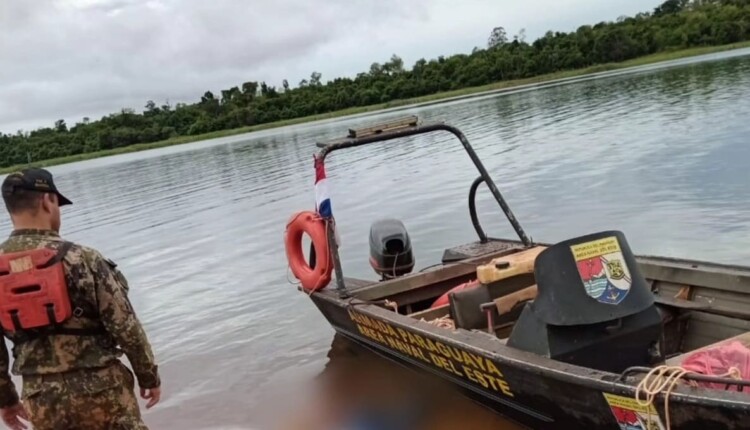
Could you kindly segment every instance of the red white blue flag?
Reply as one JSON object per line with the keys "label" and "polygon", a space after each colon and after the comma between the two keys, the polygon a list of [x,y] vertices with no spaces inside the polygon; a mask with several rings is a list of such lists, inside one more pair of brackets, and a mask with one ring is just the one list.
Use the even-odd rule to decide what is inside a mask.
{"label": "red white blue flag", "polygon": [[315,156],[315,170],[316,174],[315,181],[315,187],[316,209],[319,215],[324,218],[332,218],[332,208],[327,185],[325,166],[323,160]]}

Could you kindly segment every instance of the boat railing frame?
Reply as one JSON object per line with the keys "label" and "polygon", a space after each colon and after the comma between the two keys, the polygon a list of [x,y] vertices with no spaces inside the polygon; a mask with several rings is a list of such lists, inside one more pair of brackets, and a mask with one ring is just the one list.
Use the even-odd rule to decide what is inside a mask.
{"label": "boat railing frame", "polygon": [[[469,195],[469,208],[472,222],[481,242],[486,243],[489,239],[480,226],[476,213],[475,198],[477,189],[482,182],[486,184],[508,220],[523,244],[527,247],[532,246],[532,242],[523,229],[499,190],[497,186],[464,134],[456,127],[440,122],[421,124],[418,117],[410,116],[401,119],[359,130],[350,129],[348,137],[327,142],[320,142],[316,144],[320,149],[317,158],[319,162],[324,163],[327,156],[335,151],[381,142],[440,131],[449,132],[459,139],[464,149],[481,175],[472,184]],[[343,271],[337,245],[334,229],[329,227],[327,236],[334,266],[336,281],[336,288],[342,298],[349,297],[344,282]]]}
{"label": "boat railing frame", "polygon": [[471,221],[474,228],[479,238],[480,243],[487,243],[489,239],[480,224],[477,213],[476,208],[476,193],[480,185],[485,182],[485,178],[480,175],[474,181],[471,185],[468,198],[469,210]]}

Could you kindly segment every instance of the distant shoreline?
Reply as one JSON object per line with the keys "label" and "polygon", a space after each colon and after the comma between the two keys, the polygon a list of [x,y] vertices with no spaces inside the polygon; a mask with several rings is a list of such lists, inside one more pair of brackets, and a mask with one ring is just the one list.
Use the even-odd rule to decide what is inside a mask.
{"label": "distant shoreline", "polygon": [[[321,114],[228,130],[222,130],[194,136],[181,136],[156,142],[137,144],[119,148],[44,160],[34,161],[30,164],[39,167],[46,167],[104,157],[190,143],[200,141],[249,133],[264,130],[366,113],[374,113],[395,108],[410,108],[505,92],[536,84],[563,82],[569,79],[593,74],[674,60],[750,47],[750,41],[725,45],[693,48],[658,53],[621,62],[597,65],[579,69],[548,74],[523,79],[504,81],[486,85],[438,93],[430,95],[393,101],[385,103],[353,108]],[[27,164],[0,168],[0,174],[10,173],[28,165]]]}

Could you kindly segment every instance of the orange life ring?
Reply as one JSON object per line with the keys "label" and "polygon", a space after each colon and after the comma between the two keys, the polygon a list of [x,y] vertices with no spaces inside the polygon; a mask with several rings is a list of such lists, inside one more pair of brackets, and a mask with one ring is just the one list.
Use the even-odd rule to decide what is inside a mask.
{"label": "orange life ring", "polygon": [[[285,236],[285,245],[288,262],[295,277],[300,281],[303,288],[308,291],[317,291],[330,284],[332,271],[331,258],[327,237],[325,221],[316,213],[309,211],[302,211],[293,215],[287,225]],[[309,235],[312,241],[316,258],[315,267],[311,267],[305,260],[302,247],[302,240],[303,234]]]}
{"label": "orange life ring", "polygon": [[480,282],[477,280],[473,280],[457,286],[453,288],[444,294],[440,297],[432,304],[430,308],[432,309],[449,304],[449,295],[451,292],[455,292],[480,285]]}

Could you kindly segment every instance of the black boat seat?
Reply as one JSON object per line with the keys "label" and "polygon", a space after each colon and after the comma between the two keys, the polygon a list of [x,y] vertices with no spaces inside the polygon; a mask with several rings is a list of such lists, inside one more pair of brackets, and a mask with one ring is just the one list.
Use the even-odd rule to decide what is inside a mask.
{"label": "black boat seat", "polygon": [[631,366],[649,366],[657,362],[663,362],[662,339],[662,315],[656,306],[653,295],[622,233],[618,231],[605,231],[560,242],[542,251],[536,259],[534,274],[539,289],[536,299],[526,303],[510,334],[507,346],[534,353],[556,360],[603,371],[618,373]]}
{"label": "black boat seat", "polygon": [[449,312],[457,328],[472,330],[482,329],[494,331],[512,324],[521,313],[524,303],[536,297],[537,289],[535,285],[519,289],[496,298],[492,296],[491,286],[480,284],[480,285],[449,294]]}
{"label": "black boat seat", "polygon": [[456,328],[461,328],[469,330],[482,328],[487,326],[486,318],[480,306],[485,303],[492,301],[489,290],[485,284],[480,285],[455,292],[449,294],[449,313],[455,324]]}

